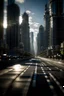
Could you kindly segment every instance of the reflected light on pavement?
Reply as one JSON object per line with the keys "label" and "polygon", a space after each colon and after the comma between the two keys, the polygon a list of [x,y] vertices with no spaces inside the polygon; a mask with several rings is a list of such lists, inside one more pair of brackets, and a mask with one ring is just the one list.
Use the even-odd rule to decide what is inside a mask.
{"label": "reflected light on pavement", "polygon": [[16,71],[20,71],[22,67],[20,64],[17,64],[13,66],[14,70]]}
{"label": "reflected light on pavement", "polygon": [[58,62],[60,64],[63,62]]}

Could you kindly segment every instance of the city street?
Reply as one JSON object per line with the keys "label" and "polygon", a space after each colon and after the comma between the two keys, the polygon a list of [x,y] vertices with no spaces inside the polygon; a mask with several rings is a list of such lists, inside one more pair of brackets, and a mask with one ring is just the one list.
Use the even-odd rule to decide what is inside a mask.
{"label": "city street", "polygon": [[41,58],[37,57],[40,59],[32,59],[24,62],[20,62],[16,63],[15,64],[11,66],[6,68],[7,69],[0,70],[0,96],[64,96],[64,68],[63,63],[54,61],[49,59]]}

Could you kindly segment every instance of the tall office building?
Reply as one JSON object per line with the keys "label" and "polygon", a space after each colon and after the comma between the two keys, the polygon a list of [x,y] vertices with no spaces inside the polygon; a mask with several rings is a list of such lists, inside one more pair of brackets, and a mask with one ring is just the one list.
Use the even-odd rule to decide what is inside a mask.
{"label": "tall office building", "polygon": [[30,46],[31,54],[35,55],[34,54],[34,33],[32,32],[30,32]]}
{"label": "tall office building", "polygon": [[8,5],[16,3],[15,2],[15,0],[8,0]]}
{"label": "tall office building", "polygon": [[38,53],[43,52],[44,48],[45,50],[45,46],[44,43],[45,45],[44,40],[44,27],[41,25],[40,24],[39,31],[39,32],[37,36],[37,46],[38,50],[37,53],[40,54]]}
{"label": "tall office building", "polygon": [[29,26],[29,19],[28,21],[29,17],[28,14],[25,12],[22,16],[23,20],[21,26],[20,30],[21,28],[21,41],[24,45],[24,51],[29,52],[30,52],[30,39]]}
{"label": "tall office building", "polygon": [[46,3],[45,8],[44,21],[44,30],[45,42],[44,40],[45,44],[45,49],[48,49],[49,43],[49,33],[50,29],[49,31],[50,26],[50,22],[49,15],[49,9],[47,4]]}
{"label": "tall office building", "polygon": [[3,41],[3,19],[4,15],[3,17],[4,13],[4,0],[0,0],[0,43],[2,39]]}
{"label": "tall office building", "polygon": [[8,45],[10,50],[12,50],[16,47],[17,48],[19,44],[19,38],[20,34],[19,27],[19,22],[20,10],[17,4],[15,4],[15,0],[8,0],[7,13],[7,21],[8,27],[7,25],[6,39]]}
{"label": "tall office building", "polygon": [[3,24],[4,12],[4,0],[0,0],[0,54],[2,54],[2,49],[1,46],[2,48],[3,36]]}
{"label": "tall office building", "polygon": [[50,0],[49,3],[49,10],[50,14],[49,12],[50,16],[50,38],[49,42],[50,40],[49,45],[53,47],[57,45],[58,45],[62,44],[60,43],[64,41],[64,15],[63,17],[64,4],[63,5],[64,0]]}
{"label": "tall office building", "polygon": [[64,40],[64,0],[49,0],[49,11],[50,19],[49,17],[50,21],[50,27],[49,40],[49,45],[48,49],[50,50],[52,51],[50,51],[52,55],[56,54],[54,55],[60,54],[60,46],[61,44]]}

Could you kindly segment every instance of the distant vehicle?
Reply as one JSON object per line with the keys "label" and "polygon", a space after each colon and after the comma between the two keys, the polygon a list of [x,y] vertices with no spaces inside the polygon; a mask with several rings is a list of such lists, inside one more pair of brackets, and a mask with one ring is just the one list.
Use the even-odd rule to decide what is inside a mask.
{"label": "distant vehicle", "polygon": [[3,60],[8,60],[8,55],[7,54],[3,54],[1,55],[0,56],[0,61]]}
{"label": "distant vehicle", "polygon": [[30,62],[33,63],[40,63],[42,62],[38,59],[30,59]]}

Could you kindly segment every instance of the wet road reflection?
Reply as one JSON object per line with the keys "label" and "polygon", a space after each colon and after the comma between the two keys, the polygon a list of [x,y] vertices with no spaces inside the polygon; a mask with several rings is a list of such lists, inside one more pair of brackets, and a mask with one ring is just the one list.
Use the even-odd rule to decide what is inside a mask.
{"label": "wet road reflection", "polygon": [[[64,66],[61,64],[56,62],[56,63],[52,61],[49,62],[49,60],[47,61],[46,59],[40,60],[40,58],[38,59],[32,59],[28,61],[25,61],[25,63],[19,62],[21,63],[17,63],[12,66],[8,67],[5,69],[0,71],[0,96],[43,96],[44,93],[44,96],[64,96],[64,86],[63,88],[64,84],[64,69],[62,67]],[[57,65],[60,64],[61,66],[61,67]]]}

